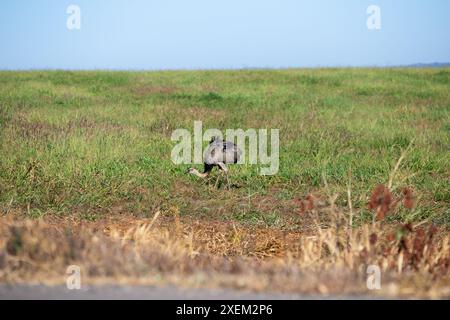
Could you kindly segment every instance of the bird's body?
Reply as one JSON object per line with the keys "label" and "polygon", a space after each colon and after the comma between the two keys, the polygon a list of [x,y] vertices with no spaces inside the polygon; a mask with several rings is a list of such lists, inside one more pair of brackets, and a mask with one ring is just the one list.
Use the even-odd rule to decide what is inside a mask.
{"label": "bird's body", "polygon": [[[228,141],[223,140],[218,137],[213,137],[211,140],[209,145],[204,154],[204,169],[202,174],[196,169],[190,167],[187,172],[195,175],[205,179],[216,165],[222,172],[226,174],[227,180],[228,182],[228,169],[225,164],[234,164],[238,162],[242,154],[241,149],[233,143]],[[218,181],[219,176],[216,181],[216,186]]]}
{"label": "bird's body", "polygon": [[204,155],[204,164],[208,166],[214,166],[219,164],[217,163],[232,164],[237,163],[239,160],[242,152],[234,143],[227,141],[221,140],[220,138],[214,137],[211,141]]}

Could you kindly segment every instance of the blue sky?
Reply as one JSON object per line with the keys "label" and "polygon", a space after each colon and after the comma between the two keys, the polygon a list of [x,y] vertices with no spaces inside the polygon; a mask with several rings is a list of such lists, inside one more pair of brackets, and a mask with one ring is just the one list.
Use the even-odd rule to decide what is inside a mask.
{"label": "blue sky", "polygon": [[[450,61],[450,0],[312,0],[308,1],[292,0],[221,0],[69,0],[1,0],[0,5],[0,69],[175,69],[311,67],[326,66],[379,66]],[[66,10],[73,3],[81,8],[81,30],[71,30],[66,27],[67,15]],[[381,8],[381,30],[369,30],[366,25],[368,6],[373,4]]]}

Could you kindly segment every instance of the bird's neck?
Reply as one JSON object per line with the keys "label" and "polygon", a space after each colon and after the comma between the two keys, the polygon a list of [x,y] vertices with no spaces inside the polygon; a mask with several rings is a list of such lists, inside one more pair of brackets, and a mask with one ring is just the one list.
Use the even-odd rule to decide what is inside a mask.
{"label": "bird's neck", "polygon": [[202,173],[197,170],[193,170],[192,173],[193,174],[201,178],[206,178],[208,175],[208,173]]}

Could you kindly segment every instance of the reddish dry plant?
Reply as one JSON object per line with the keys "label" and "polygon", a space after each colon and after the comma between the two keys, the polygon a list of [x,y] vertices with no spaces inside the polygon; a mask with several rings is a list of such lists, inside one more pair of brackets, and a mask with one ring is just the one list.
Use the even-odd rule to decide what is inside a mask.
{"label": "reddish dry plant", "polygon": [[300,199],[296,199],[294,200],[299,206],[299,213],[302,215],[316,208],[319,198],[311,194],[309,194],[304,200]]}
{"label": "reddish dry plant", "polygon": [[370,243],[371,245],[375,245],[378,239],[378,237],[376,233],[372,233],[369,238]]}
{"label": "reddish dry plant", "polygon": [[384,219],[387,214],[396,207],[399,202],[402,202],[404,207],[410,210],[414,208],[414,199],[412,190],[409,188],[404,188],[402,191],[402,197],[395,200],[390,190],[386,186],[379,184],[373,191],[370,199],[368,205],[368,209],[376,211],[376,219],[380,220]]}
{"label": "reddish dry plant", "polygon": [[393,199],[392,194],[388,188],[380,184],[373,191],[370,200],[368,204],[368,208],[372,210],[376,210],[376,218],[381,221],[387,214],[391,208],[391,206],[393,203]]}
{"label": "reddish dry plant", "polygon": [[[430,266],[429,271],[433,272],[435,268],[440,269],[444,269],[440,271],[448,270],[450,266],[450,255],[441,257],[435,261],[430,261],[436,258],[434,254],[436,250],[436,241],[433,241],[438,230],[435,225],[430,225],[427,229],[423,228],[418,229],[414,229],[412,225],[409,223],[403,225],[397,230],[398,250],[399,253],[403,253],[405,264],[416,270],[420,270],[421,264],[425,264]],[[395,234],[394,236],[391,238],[395,238]]]}
{"label": "reddish dry plant", "polygon": [[410,210],[413,209],[414,205],[414,200],[413,193],[411,189],[406,187],[402,190],[403,198],[403,203],[404,207]]}

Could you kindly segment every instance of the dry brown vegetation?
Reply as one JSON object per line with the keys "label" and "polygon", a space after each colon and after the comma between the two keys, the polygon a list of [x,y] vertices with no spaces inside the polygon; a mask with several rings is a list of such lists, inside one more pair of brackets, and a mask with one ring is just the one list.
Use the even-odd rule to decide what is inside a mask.
{"label": "dry brown vegetation", "polygon": [[[348,210],[334,206],[334,195],[323,201],[310,194],[305,200],[299,200],[299,211],[304,223],[314,226],[306,231],[285,231],[273,228],[238,225],[233,222],[208,221],[179,216],[175,207],[163,212],[157,211],[152,219],[134,219],[130,217],[115,216],[94,222],[54,217],[38,220],[21,220],[13,211],[0,219],[0,281],[9,283],[36,282],[51,284],[64,283],[68,266],[73,264],[81,266],[83,283],[174,284],[185,286],[227,287],[296,293],[341,294],[380,294],[384,296],[426,297],[433,298],[450,296],[450,241],[448,230],[427,223],[409,224],[387,223],[381,220],[350,229],[349,220],[353,214]],[[384,187],[378,186],[374,191],[368,205],[373,208],[375,217],[380,217],[380,211],[387,215],[392,207],[384,212],[387,202],[409,205],[410,197],[406,191],[397,199]],[[382,289],[369,291],[366,286],[366,268],[374,263],[382,270]]]}

